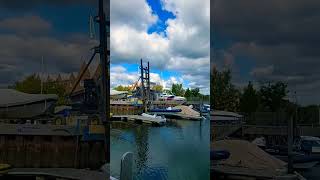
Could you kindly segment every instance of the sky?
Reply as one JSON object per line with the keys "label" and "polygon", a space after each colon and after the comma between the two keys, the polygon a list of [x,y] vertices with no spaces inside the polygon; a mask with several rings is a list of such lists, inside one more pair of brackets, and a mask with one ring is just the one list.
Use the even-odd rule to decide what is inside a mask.
{"label": "sky", "polygon": [[[80,66],[82,62],[89,58],[92,53],[91,48],[97,45],[97,40],[89,38],[89,30],[88,22],[90,14],[95,15],[97,12],[97,4],[90,0],[58,0],[54,1],[46,0],[31,0],[26,3],[16,0],[0,0],[0,86],[5,87],[24,77],[33,73],[44,71],[48,73],[67,73],[79,71]],[[41,71],[41,63],[42,55],[44,60],[44,67]]]}
{"label": "sky", "polygon": [[[210,0],[189,1],[179,0],[124,0],[120,1],[110,0],[111,10],[110,14],[111,26],[110,32],[111,38],[111,86],[131,84],[138,80],[138,64],[141,58],[146,62],[150,61],[151,80],[170,89],[172,83],[183,83],[185,88],[189,87],[193,88],[199,87],[202,93],[209,94],[209,76],[210,62],[209,58],[210,44]],[[90,39],[89,24],[89,16],[97,14],[97,2],[90,0],[31,0],[26,3],[22,3],[18,0],[0,0],[0,87],[4,87],[33,73],[44,71],[49,74],[78,72],[83,61],[88,62],[94,46],[98,45],[97,37]],[[91,69],[98,63],[98,56],[93,62]],[[44,67],[41,68],[42,55],[44,60]],[[98,27],[96,26],[95,31],[98,37]],[[197,13],[193,13],[196,8]]]}
{"label": "sky", "polygon": [[184,88],[194,88],[198,87],[202,93],[209,94],[210,50],[210,0],[187,1],[185,0],[125,0],[119,1],[111,0],[110,8],[111,10],[111,28],[110,32],[111,36],[111,85],[115,86],[120,84],[125,85],[133,84],[139,77],[138,70],[141,57],[145,62],[150,61],[151,81],[158,83],[167,88],[171,88],[172,83],[183,83]]}
{"label": "sky", "polygon": [[295,1],[289,0],[264,0],[260,1],[252,0],[243,0],[239,1],[227,0],[214,0],[211,11],[213,14],[212,18],[211,35],[212,54],[211,62],[221,70],[225,67],[231,67],[233,78],[233,83],[239,87],[243,87],[247,85],[248,81],[252,81],[256,84],[260,81],[264,82],[271,81],[282,81],[288,84],[289,94],[289,98],[294,98],[295,91],[298,103],[305,105],[316,104],[320,104],[320,50],[320,38],[319,34],[320,30],[320,1],[314,0]]}

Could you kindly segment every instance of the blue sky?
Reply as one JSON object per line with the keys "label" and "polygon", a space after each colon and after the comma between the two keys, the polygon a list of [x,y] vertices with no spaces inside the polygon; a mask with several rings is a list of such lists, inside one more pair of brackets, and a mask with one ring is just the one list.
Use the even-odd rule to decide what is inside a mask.
{"label": "blue sky", "polygon": [[161,2],[158,0],[147,0],[148,5],[151,7],[152,11],[153,14],[157,15],[159,19],[158,19],[156,23],[152,25],[148,28],[148,33],[154,33],[152,32],[162,33],[166,34],[165,31],[167,27],[166,21],[169,19],[175,19],[176,17],[172,12],[165,10],[162,6]]}

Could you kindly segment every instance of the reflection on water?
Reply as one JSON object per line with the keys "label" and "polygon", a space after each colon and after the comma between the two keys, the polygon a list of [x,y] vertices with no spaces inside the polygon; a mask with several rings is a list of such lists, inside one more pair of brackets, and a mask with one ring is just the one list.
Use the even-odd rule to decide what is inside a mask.
{"label": "reflection on water", "polygon": [[111,165],[110,167],[111,175],[119,178],[120,170],[120,161],[121,157],[125,152],[130,151],[134,153],[134,172],[135,176],[134,179],[140,180],[153,179],[157,180],[176,179],[190,180],[201,179],[209,179],[209,127],[209,120],[198,121],[176,120],[178,121],[173,121],[162,127],[154,127],[143,125],[121,128],[115,128],[111,130]]}

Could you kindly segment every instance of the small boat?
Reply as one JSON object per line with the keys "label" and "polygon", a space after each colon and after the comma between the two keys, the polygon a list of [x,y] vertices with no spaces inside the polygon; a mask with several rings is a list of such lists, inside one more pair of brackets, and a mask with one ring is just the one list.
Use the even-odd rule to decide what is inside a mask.
{"label": "small boat", "polygon": [[166,123],[166,118],[161,116],[157,116],[156,114],[152,115],[144,113],[142,113],[141,116],[150,118],[151,119],[155,121],[160,124],[162,124]]}
{"label": "small boat", "polygon": [[160,95],[159,100],[162,101],[173,101],[177,103],[178,104],[182,104],[186,102],[186,98],[185,97],[177,96],[165,93],[164,93]]}
{"label": "small boat", "polygon": [[58,99],[58,96],[54,94],[29,94],[21,92],[11,89],[0,89],[0,96],[1,100],[0,105],[0,118],[6,118],[10,119],[17,118],[15,119],[24,118],[31,118],[42,115],[49,111],[51,109]]}
{"label": "small boat", "polygon": [[182,110],[181,109],[177,109],[169,107],[165,109],[155,108],[157,109],[151,109],[150,112],[165,112],[172,113],[181,112]]}

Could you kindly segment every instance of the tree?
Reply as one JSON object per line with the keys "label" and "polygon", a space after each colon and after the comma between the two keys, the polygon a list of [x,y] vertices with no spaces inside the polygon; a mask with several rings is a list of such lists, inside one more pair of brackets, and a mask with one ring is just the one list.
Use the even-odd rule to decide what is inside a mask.
{"label": "tree", "polygon": [[239,111],[239,107],[240,91],[236,89],[234,85],[231,82],[231,72],[229,69],[223,70],[225,71],[220,72],[214,67],[213,66],[211,73],[211,77],[210,82],[211,80],[210,96],[211,100],[210,101],[213,109],[219,110],[232,111]]}
{"label": "tree", "polygon": [[198,88],[193,88],[195,89],[191,89],[191,95],[194,97],[198,97],[202,94],[200,94],[200,89]]}
{"label": "tree", "polygon": [[152,87],[152,91],[153,90],[161,92],[163,91],[163,86],[161,85],[156,85]]}
{"label": "tree", "polygon": [[175,95],[178,96],[184,96],[185,90],[183,89],[182,84],[172,84],[171,92]]}
{"label": "tree", "polygon": [[129,86],[124,86],[120,85],[116,87],[115,86],[114,90],[121,91],[130,91],[131,90]]}
{"label": "tree", "polygon": [[15,83],[14,88],[15,89],[21,92],[33,94],[40,94],[41,92],[41,80],[38,75],[37,77],[36,74],[31,74],[33,75],[28,76],[24,79]]}
{"label": "tree", "polygon": [[284,101],[284,97],[286,97],[289,91],[287,89],[287,84],[286,84],[282,82],[270,83],[270,82],[266,85],[262,85],[260,89],[260,96],[261,102],[267,110],[269,110],[273,112],[275,112],[281,109]]}
{"label": "tree", "polygon": [[[14,86],[12,87],[18,91],[31,94],[40,94],[41,92],[41,81],[40,77],[34,74],[33,74],[29,76],[28,76],[24,79],[21,81],[16,82]],[[61,85],[54,82],[47,82],[43,84],[43,94],[54,94],[58,95],[58,100],[57,104],[60,105],[64,104],[66,103],[65,94],[65,88]]]}
{"label": "tree", "polygon": [[192,96],[191,92],[189,88],[187,88],[187,90],[185,92],[184,97],[188,98],[187,99],[191,97]]}
{"label": "tree", "polygon": [[240,99],[240,111],[245,113],[248,114],[249,114],[256,111],[258,106],[258,95],[257,91],[253,88],[253,86],[251,82],[249,82],[248,86],[245,88],[243,93]]}

